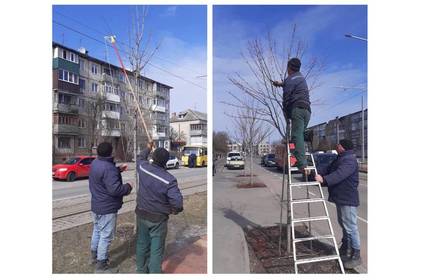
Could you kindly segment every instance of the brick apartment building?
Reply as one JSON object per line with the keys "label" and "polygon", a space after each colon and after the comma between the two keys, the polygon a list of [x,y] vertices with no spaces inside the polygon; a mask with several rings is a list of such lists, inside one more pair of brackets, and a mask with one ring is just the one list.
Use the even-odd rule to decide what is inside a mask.
{"label": "brick apartment building", "polygon": [[[108,141],[114,145],[116,159],[124,160],[133,159],[134,141],[134,131],[137,137],[137,149],[142,148],[147,140],[146,133],[140,123],[135,131],[133,99],[121,68],[90,56],[85,49],[75,50],[57,43],[53,42],[53,61],[52,65],[53,89],[53,162],[60,162],[65,158],[76,155],[84,155],[95,154],[95,149],[99,141]],[[164,147],[169,149],[169,126],[170,92],[171,87],[142,76],[135,78],[135,73],[128,72],[133,87],[143,110],[149,132],[157,147]]]}

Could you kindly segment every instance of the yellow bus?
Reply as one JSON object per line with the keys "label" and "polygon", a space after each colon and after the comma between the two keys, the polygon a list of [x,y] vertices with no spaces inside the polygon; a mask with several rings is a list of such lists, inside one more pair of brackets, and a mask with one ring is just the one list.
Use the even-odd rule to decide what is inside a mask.
{"label": "yellow bus", "polygon": [[197,167],[202,166],[207,166],[207,147],[205,146],[186,146],[183,148],[182,155],[182,162],[183,166],[188,166],[188,161],[190,154],[195,154],[196,156],[196,165]]}

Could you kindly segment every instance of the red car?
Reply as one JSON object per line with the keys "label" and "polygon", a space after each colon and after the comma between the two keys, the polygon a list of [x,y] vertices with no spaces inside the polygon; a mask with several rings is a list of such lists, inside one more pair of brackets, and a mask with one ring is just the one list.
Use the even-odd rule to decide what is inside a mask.
{"label": "red car", "polygon": [[89,176],[91,162],[96,158],[91,156],[76,156],[68,159],[63,164],[59,164],[53,165],[52,172],[53,179],[64,179],[70,182],[75,180],[76,178],[87,177]]}

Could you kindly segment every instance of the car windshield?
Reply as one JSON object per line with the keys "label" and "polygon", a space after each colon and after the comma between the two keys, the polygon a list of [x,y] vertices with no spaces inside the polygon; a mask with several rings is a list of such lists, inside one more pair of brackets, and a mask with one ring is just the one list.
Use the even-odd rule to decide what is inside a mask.
{"label": "car windshield", "polygon": [[275,158],[275,154],[269,154],[268,153],[267,158]]}
{"label": "car windshield", "polygon": [[175,158],[175,156],[171,155],[169,156],[169,160],[174,160]]}
{"label": "car windshield", "polygon": [[199,148],[190,147],[188,148],[184,148],[183,153],[185,155],[195,154],[197,155],[199,154],[198,149]]}
{"label": "car windshield", "polygon": [[77,162],[81,159],[77,157],[75,158],[70,158],[63,163],[63,164],[70,165],[77,163]]}
{"label": "car windshield", "polygon": [[319,163],[320,164],[329,164],[334,160],[335,160],[337,156],[334,154],[317,154],[317,160]]}
{"label": "car windshield", "polygon": [[229,152],[228,157],[240,157],[241,156],[240,153],[230,153]]}

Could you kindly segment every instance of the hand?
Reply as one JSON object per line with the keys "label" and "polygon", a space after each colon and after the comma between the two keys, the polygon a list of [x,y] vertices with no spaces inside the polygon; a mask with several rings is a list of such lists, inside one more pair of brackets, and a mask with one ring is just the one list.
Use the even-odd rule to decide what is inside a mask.
{"label": "hand", "polygon": [[152,141],[148,143],[147,146],[151,151],[155,146],[154,142]]}
{"label": "hand", "polygon": [[272,81],[272,84],[276,87],[281,87],[283,84],[282,80],[281,82],[276,81]]}
{"label": "hand", "polygon": [[121,172],[122,172],[126,171],[128,167],[127,164],[123,164],[118,167],[120,171]]}
{"label": "hand", "polygon": [[318,174],[318,175],[315,176],[315,180],[320,183],[322,184],[324,181],[322,176]]}
{"label": "hand", "polygon": [[128,185],[130,190],[129,193],[133,190],[133,185],[135,185],[131,182],[127,182]]}

